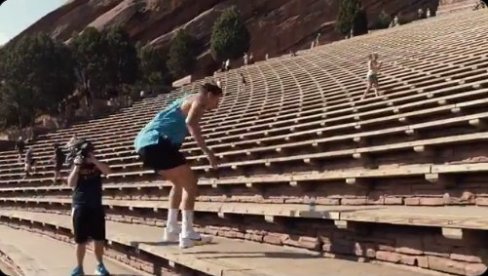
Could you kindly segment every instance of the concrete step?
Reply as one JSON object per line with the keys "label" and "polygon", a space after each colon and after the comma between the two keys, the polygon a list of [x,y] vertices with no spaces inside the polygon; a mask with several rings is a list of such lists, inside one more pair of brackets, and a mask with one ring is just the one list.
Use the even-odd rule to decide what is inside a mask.
{"label": "concrete step", "polygon": [[[222,216],[229,214],[261,216],[271,218],[275,217],[308,218],[350,222],[379,223],[427,227],[452,228],[471,230],[488,230],[488,207],[482,206],[439,206],[450,199],[444,198],[425,198],[412,198],[411,205],[417,201],[425,206],[368,205],[315,205],[312,210],[308,204],[256,203],[230,202],[197,202],[195,208],[196,216],[200,213],[217,213]],[[126,210],[136,209],[149,211],[160,210],[166,210],[169,204],[166,200],[104,199],[103,204],[110,209],[119,209],[126,208]],[[9,201],[19,203],[49,203],[68,206],[72,200],[66,196],[62,197],[45,196],[36,198],[30,197],[0,197],[0,202]],[[472,164],[463,166],[474,166]]]}
{"label": "concrete step", "polygon": [[[0,250],[4,253],[19,267],[25,276],[65,276],[70,274],[76,263],[75,254],[75,247],[69,244],[36,234],[29,232],[12,228],[8,226],[0,225],[0,231],[1,235],[0,244]],[[144,275],[130,268],[121,265],[108,260],[104,260],[108,270],[114,275],[123,276],[129,276]],[[96,262],[94,255],[88,251],[85,260],[84,272],[90,274],[95,270]]]}
{"label": "concrete step", "polygon": [[459,12],[460,11],[473,9],[476,5],[478,1],[470,0],[466,0],[464,1],[460,1],[453,3],[440,6],[437,12],[437,15],[443,15],[455,12]]}
{"label": "concrete step", "polygon": [[[143,225],[107,222],[107,237],[108,241],[135,247],[140,251],[145,251],[174,263],[211,275],[227,276],[225,275],[272,276],[276,275],[291,276],[301,275],[318,276],[328,275],[341,276],[361,276],[365,275],[388,276],[392,275],[401,276],[423,275],[422,273],[403,270],[391,267],[368,263],[361,263],[345,260],[325,258],[315,252],[294,248],[283,247],[240,240],[213,237],[211,243],[183,250],[175,244],[161,243],[162,228]],[[26,221],[43,223],[61,228],[71,229],[71,218],[65,215],[47,214],[16,210],[1,210],[0,215],[22,219]]]}
{"label": "concrete step", "polygon": [[[0,276],[20,276],[22,275],[20,271],[17,271],[15,267],[12,267],[15,265],[9,262],[11,261],[4,260],[2,259],[0,262]],[[8,257],[6,256],[4,256],[2,252],[2,258]]]}

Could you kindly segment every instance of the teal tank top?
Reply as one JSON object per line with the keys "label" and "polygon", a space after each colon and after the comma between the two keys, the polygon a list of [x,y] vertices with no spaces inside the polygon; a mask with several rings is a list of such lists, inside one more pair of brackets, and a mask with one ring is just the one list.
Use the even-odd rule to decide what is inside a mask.
{"label": "teal tank top", "polygon": [[186,97],[179,98],[173,102],[163,110],[158,113],[138,134],[135,139],[134,144],[136,152],[145,147],[158,144],[160,138],[168,139],[173,145],[180,147],[188,133],[186,122],[186,117],[181,110],[181,106]]}

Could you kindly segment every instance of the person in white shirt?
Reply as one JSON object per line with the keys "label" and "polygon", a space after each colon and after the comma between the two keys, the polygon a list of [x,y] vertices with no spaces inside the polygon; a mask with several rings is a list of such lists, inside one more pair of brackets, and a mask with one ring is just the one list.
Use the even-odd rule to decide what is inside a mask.
{"label": "person in white shirt", "polygon": [[69,150],[75,145],[78,140],[77,135],[75,132],[72,137],[68,142],[65,147]]}
{"label": "person in white shirt", "polygon": [[382,65],[382,62],[378,60],[378,55],[377,53],[373,53],[369,55],[368,67],[367,80],[368,82],[367,87],[361,99],[362,100],[366,97],[370,90],[373,88],[377,97],[381,95],[378,91],[379,90],[378,75]]}
{"label": "person in white shirt", "polygon": [[227,59],[225,62],[225,70],[227,71],[231,69],[230,64],[230,59]]}

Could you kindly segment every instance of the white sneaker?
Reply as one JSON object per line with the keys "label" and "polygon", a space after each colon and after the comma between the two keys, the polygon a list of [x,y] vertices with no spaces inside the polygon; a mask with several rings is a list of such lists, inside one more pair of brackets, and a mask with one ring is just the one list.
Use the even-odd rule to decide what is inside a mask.
{"label": "white sneaker", "polygon": [[169,231],[167,227],[164,230],[163,237],[163,241],[166,242],[178,242],[179,240],[180,230],[178,229],[170,230]]}
{"label": "white sneaker", "polygon": [[197,232],[192,231],[186,236],[188,237],[184,237],[183,233],[181,234],[180,235],[179,240],[179,244],[180,248],[188,248],[201,244],[210,243],[212,239],[208,236],[203,236],[201,235]]}

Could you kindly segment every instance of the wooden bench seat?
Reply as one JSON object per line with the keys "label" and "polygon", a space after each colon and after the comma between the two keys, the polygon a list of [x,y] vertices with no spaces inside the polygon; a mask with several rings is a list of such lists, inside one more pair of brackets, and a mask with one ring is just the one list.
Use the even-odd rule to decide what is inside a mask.
{"label": "wooden bench seat", "polygon": [[[391,267],[371,264],[323,258],[317,253],[296,248],[287,248],[249,241],[235,240],[219,237],[212,237],[213,243],[199,246],[189,249],[185,249],[184,253],[175,245],[161,244],[161,228],[156,226],[129,224],[107,221],[107,240],[110,245],[120,245],[127,246],[138,252],[144,252],[162,259],[174,267],[179,266],[187,267],[208,275],[219,276],[240,276],[273,275],[293,276],[303,273],[312,276],[324,275],[332,270],[338,276],[359,276],[368,273],[379,276],[386,276],[393,275],[402,276],[423,275],[419,272],[405,271]],[[17,211],[6,211],[2,210],[0,214],[2,220],[14,223],[22,221],[36,227],[44,225],[51,229],[60,229],[67,233],[71,232],[71,219],[68,215],[50,214],[44,214],[40,216],[37,212]]]}
{"label": "wooden bench seat", "polygon": [[[11,259],[14,265],[18,267],[20,271],[16,275],[31,275],[42,276],[65,275],[69,274],[73,268],[73,257],[74,247],[67,243],[33,234],[33,233],[13,227],[2,225],[0,227],[3,239],[0,243],[0,251]],[[107,257],[104,263],[109,271],[117,275],[141,275],[138,271],[114,262]],[[85,270],[95,270],[97,264],[93,253],[89,251],[85,263]],[[50,254],[45,254],[47,249]],[[21,219],[19,216],[15,219]]]}
{"label": "wooden bench seat", "polygon": [[[278,152],[285,151],[289,148],[300,147],[317,147],[326,144],[330,142],[335,143],[339,141],[353,141],[357,143],[370,139],[382,139],[379,137],[395,134],[399,134],[410,135],[426,129],[430,130],[437,127],[439,128],[458,125],[471,125],[475,127],[488,118],[488,113],[464,116],[457,118],[453,118],[442,121],[429,122],[415,125],[405,126],[361,133],[321,138],[316,138],[312,140],[305,140],[297,142],[250,148],[250,149],[235,150],[225,151],[217,154],[221,158],[238,155],[253,155],[254,153],[269,152]],[[114,154],[104,154],[98,155],[102,160],[111,164],[122,162],[130,162],[138,159],[131,150],[125,152],[120,150],[116,152],[118,157],[109,158]],[[0,176],[1,179],[23,176],[23,168],[20,166],[5,170]],[[38,166],[42,175],[52,175],[53,165]],[[190,156],[188,160],[195,160],[206,159],[205,155],[199,155],[195,156]],[[68,173],[67,169],[62,172]]]}
{"label": "wooden bench seat", "polygon": [[[132,148],[132,138],[129,136],[131,139],[125,142],[120,142],[117,144],[125,144],[125,146],[117,147],[116,144],[108,145],[106,146],[109,151],[110,152],[114,152],[114,150],[117,152],[124,149],[124,148],[131,152]],[[461,108],[468,106],[469,102],[461,104],[460,106],[459,104],[454,106],[453,105],[449,106],[445,106],[444,108],[441,108],[441,110],[445,110],[447,111],[451,109],[456,107]],[[11,160],[12,164],[10,165],[1,165],[0,163],[0,167],[7,168],[8,166],[12,167],[13,166],[18,166],[16,158],[12,158]],[[408,118],[410,113],[406,112],[403,116],[399,115],[394,115],[392,119]],[[339,127],[341,128],[346,127],[356,127],[358,123],[352,123],[348,124],[343,124]],[[297,137],[301,135],[302,133],[298,132],[290,135],[281,135],[282,138],[297,136]],[[329,129],[334,129],[338,128],[332,126],[330,127],[329,127],[317,129],[317,131],[322,131],[320,132],[326,131]],[[416,115],[417,116],[423,113],[425,113],[430,111],[426,109],[421,112],[422,113],[417,112],[413,112],[412,115]],[[375,118],[371,120],[364,120],[362,125],[367,125],[369,121],[375,122]],[[105,151],[106,152],[104,148],[100,148],[99,153],[103,155]],[[313,131],[309,131],[307,132],[303,132],[304,135],[305,134],[313,134]],[[391,119],[392,116],[388,116],[390,117],[385,117],[381,118],[381,120],[385,120],[389,118]],[[272,132],[268,131],[266,132],[268,132],[266,136],[272,135],[270,136],[273,137]],[[474,101],[475,104],[478,104],[484,102],[482,101]],[[400,112],[400,110],[398,109],[394,109],[395,114]],[[276,129],[276,127],[274,132],[276,132],[284,128],[280,128]],[[265,137],[263,141],[266,141],[270,139]],[[254,143],[254,140],[250,140],[251,143]],[[314,123],[309,123],[309,125],[314,125]],[[278,138],[281,136],[277,136],[273,138]],[[244,139],[244,137],[239,137],[240,139]],[[49,154],[45,156],[49,158]],[[454,95],[455,97],[460,96],[458,95]],[[222,142],[223,140],[222,139],[218,142]],[[237,142],[238,145],[241,142]],[[40,165],[43,162],[39,162]],[[184,150],[186,150],[185,147]],[[255,140],[258,141],[260,140]],[[248,142],[247,140],[246,143]]]}
{"label": "wooden bench seat", "polygon": [[[360,189],[365,187],[362,183],[379,178],[412,177],[421,177],[425,179],[426,183],[437,183],[440,187],[453,185],[445,181],[445,176],[450,175],[476,173],[484,172],[488,171],[488,163],[478,163],[476,164],[446,164],[442,165],[426,164],[420,164],[372,169],[357,168],[342,170],[329,170],[321,172],[315,171],[296,173],[290,175],[284,174],[274,174],[264,175],[257,177],[237,177],[212,179],[199,181],[199,185],[208,185],[214,187],[221,185],[244,185],[247,187],[258,187],[263,184],[270,183],[288,183],[292,186],[297,186],[299,182],[322,181],[339,181],[351,185],[357,185]],[[5,186],[28,185],[35,185],[39,186],[47,183],[51,183],[51,178],[33,178],[22,180],[10,180],[8,181],[0,180],[0,184]],[[109,174],[108,179],[117,181],[129,177],[154,176],[154,170],[139,170],[134,171]],[[290,156],[289,158],[277,158],[264,160],[265,165],[293,160]],[[308,155],[300,156],[302,161],[313,158],[322,158],[326,157],[327,153],[322,154]],[[258,160],[236,163],[235,166],[246,166],[259,164]],[[198,166],[193,168],[198,171],[210,170],[208,166]],[[228,166],[232,169],[233,164],[225,164]],[[141,167],[137,163],[132,165]]]}
{"label": "wooden bench seat", "polygon": [[[290,218],[321,219],[337,221],[338,227],[343,222],[380,223],[411,226],[434,227],[449,229],[459,229],[465,232],[471,230],[488,230],[488,207],[465,206],[461,207],[450,206],[438,207],[396,206],[376,206],[372,205],[362,206],[332,206],[300,204],[269,204],[225,202],[197,202],[195,206],[195,212],[216,213],[219,217],[224,218],[228,215],[246,215],[261,216],[269,222],[281,217]],[[168,202],[157,200],[150,201],[136,200],[119,200],[103,199],[103,205],[110,209],[117,208],[125,208],[129,210],[138,209],[147,209],[153,211],[168,209]],[[0,202],[6,203],[43,204],[71,205],[71,199],[47,197],[41,198],[25,198],[0,198]],[[457,238],[462,239],[462,235]]]}
{"label": "wooden bench seat", "polygon": [[[425,109],[421,112],[408,112],[404,114],[400,114],[389,116],[384,117],[379,119],[380,122],[388,119],[392,120],[404,118],[408,118],[410,116],[418,116],[430,112],[433,110]],[[448,112],[454,108],[464,108],[469,107],[468,103],[446,105],[441,108],[435,108],[433,111],[440,111],[444,110],[448,111]],[[342,124],[339,126],[334,126],[318,129],[323,132],[328,130],[332,130],[340,128],[348,127],[352,127],[356,128],[358,125],[358,123],[351,123],[347,124]],[[378,122],[378,119],[372,119],[370,120],[364,120],[360,126],[362,127],[372,123]],[[123,147],[129,150],[132,148],[132,139],[124,143],[121,143],[127,145]],[[112,151],[122,149],[120,148],[111,148],[117,144],[107,145],[105,146]],[[459,94],[444,98],[443,100],[451,99],[455,97],[461,96]],[[472,102],[477,105],[484,102],[476,100]],[[283,137],[290,137],[302,134],[300,133],[297,133]],[[477,90],[479,91],[468,92],[468,94],[474,93],[474,95],[483,90]],[[16,159],[12,157],[11,161],[15,167]],[[281,129],[287,129],[286,128],[275,128],[275,133]],[[6,167],[11,165],[0,164],[0,167]],[[274,133],[268,130],[268,135],[272,135]],[[103,154],[104,150],[102,147],[99,152]],[[221,139],[217,142],[223,143],[224,139]],[[401,112],[397,109],[393,109],[397,113]],[[239,136],[241,140],[246,136]],[[314,122],[309,124],[314,125]],[[431,102],[435,102],[432,99]],[[313,131],[309,133],[313,133]],[[42,164],[42,162],[39,163]]]}
{"label": "wooden bench seat", "polygon": [[[387,136],[395,133],[399,133],[406,136],[409,133],[414,133],[428,129],[438,128],[457,125],[470,125],[475,120],[486,120],[488,117],[488,113],[485,113],[463,116],[459,118],[451,118],[446,120],[423,123],[416,125],[403,126],[361,133],[321,138],[318,133],[316,138],[309,140],[303,140],[298,142],[279,144],[274,144],[267,146],[261,146],[245,149],[235,150],[231,147],[227,148],[231,151],[224,151],[217,154],[221,158],[237,155],[252,155],[255,153],[285,151],[290,148],[310,146],[317,147],[323,145],[329,142],[350,141],[373,139],[381,139],[380,136]],[[134,154],[132,150],[124,151],[117,150],[117,157],[108,158],[114,155],[108,154],[99,155],[104,162],[114,162],[129,163],[139,158]],[[14,176],[22,177],[22,167],[17,167],[16,170],[19,173],[0,173],[0,180]],[[188,160],[194,160],[205,159],[204,155],[190,156]],[[53,169],[53,166],[44,166],[39,169]],[[455,136],[454,140],[460,137]],[[393,143],[392,148],[396,148]],[[52,174],[52,171],[46,174]]]}
{"label": "wooden bench seat", "polygon": [[[458,88],[461,89],[463,87],[467,88],[472,87],[473,84],[466,84],[462,85]],[[11,154],[10,156],[14,159],[16,157],[15,154]],[[479,83],[483,83],[485,82],[480,82],[473,85],[482,85]],[[129,137],[135,135],[135,133],[131,135],[128,135]],[[442,91],[442,90],[440,91],[435,91],[441,93]],[[432,93],[431,95],[433,96]],[[237,130],[239,129],[234,129]],[[475,93],[477,93],[476,91]],[[248,128],[247,130],[249,130]]]}

